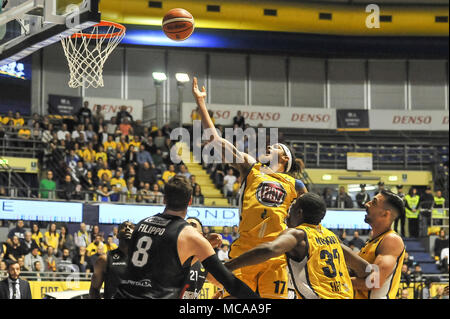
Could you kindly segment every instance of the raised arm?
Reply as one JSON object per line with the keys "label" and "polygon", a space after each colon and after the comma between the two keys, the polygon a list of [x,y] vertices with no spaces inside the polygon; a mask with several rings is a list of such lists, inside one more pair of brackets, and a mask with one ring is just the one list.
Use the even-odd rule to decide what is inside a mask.
{"label": "raised arm", "polygon": [[[246,176],[249,171],[251,167],[256,161],[253,157],[248,154],[241,152],[239,152],[233,144],[220,136],[219,135],[211,118],[206,107],[206,101],[205,103],[206,94],[206,90],[204,85],[201,90],[198,87],[198,81],[196,77],[194,77],[192,90],[193,94],[198,106],[203,126],[206,129],[210,129],[212,136],[211,143],[216,143],[220,147],[224,147],[226,152],[231,152],[233,155],[233,163],[229,163],[241,172],[241,176]],[[225,158],[225,153],[223,153],[223,158]]]}
{"label": "raised arm", "polygon": [[96,261],[94,265],[94,271],[91,280],[91,284],[89,292],[90,298],[91,299],[100,299],[100,290],[104,280],[103,275],[106,268],[106,255],[101,255]]}
{"label": "raised arm", "polygon": [[261,244],[237,257],[225,263],[225,266],[232,271],[247,266],[259,264],[271,258],[279,256],[287,252],[290,252],[297,248],[298,255],[303,255],[302,251],[306,247],[298,244],[304,242],[304,232],[293,228],[289,228],[282,232],[274,241]]}
{"label": "raised arm", "polygon": [[193,257],[201,262],[205,269],[233,296],[242,299],[258,298],[258,295],[251,290],[248,286],[237,278],[229,271],[223,265],[218,258],[210,243],[196,230],[192,227],[185,227],[181,232],[178,239],[177,246],[180,261],[183,265],[189,257]]}

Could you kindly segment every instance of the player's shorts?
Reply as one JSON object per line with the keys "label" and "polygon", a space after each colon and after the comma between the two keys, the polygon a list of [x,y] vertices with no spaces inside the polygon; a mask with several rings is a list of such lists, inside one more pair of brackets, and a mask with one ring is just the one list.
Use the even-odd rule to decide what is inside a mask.
{"label": "player's shorts", "polygon": [[[233,271],[233,274],[239,279],[248,285],[251,289],[259,294],[261,298],[274,299],[288,299],[288,274],[285,256],[279,256],[281,257],[274,258],[257,265],[245,267]],[[230,296],[225,290],[223,298]]]}

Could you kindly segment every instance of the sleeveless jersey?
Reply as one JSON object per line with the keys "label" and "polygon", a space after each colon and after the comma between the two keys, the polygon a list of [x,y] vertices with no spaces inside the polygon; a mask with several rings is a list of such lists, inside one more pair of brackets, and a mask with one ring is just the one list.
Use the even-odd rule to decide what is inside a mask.
{"label": "sleeveless jersey", "polygon": [[[381,287],[379,289],[366,291],[359,290],[355,290],[355,299],[395,299],[397,293],[399,288],[401,276],[401,270],[403,263],[405,249],[403,249],[402,253],[398,256],[396,264],[392,272]],[[396,232],[392,230],[390,230],[369,241],[366,244],[359,252],[359,256],[365,260],[370,264],[374,264],[375,259],[377,256],[377,249],[380,244],[384,238],[389,234]]]}
{"label": "sleeveless jersey", "polygon": [[285,221],[288,210],[292,202],[296,199],[297,195],[295,188],[295,179],[287,174],[279,173],[266,174],[261,171],[262,163],[256,163],[252,167],[241,187],[240,204],[240,211],[239,238],[233,242],[229,255],[232,259],[261,243],[274,240],[286,227]]}
{"label": "sleeveless jersey", "polygon": [[201,262],[197,261],[191,268],[189,272],[189,277],[188,275],[187,281],[184,286],[185,291],[181,299],[197,299],[200,294],[208,273],[201,263]]}
{"label": "sleeveless jersey", "polygon": [[125,273],[127,266],[127,260],[125,254],[121,250],[117,248],[117,249],[107,252],[107,260],[106,269],[104,275],[104,282],[105,280],[104,288],[104,299],[110,299],[114,296],[121,281]]}
{"label": "sleeveless jersey", "polygon": [[321,225],[302,224],[296,228],[301,229],[306,233],[307,253],[303,260],[298,260],[294,257],[286,254],[290,277],[297,293],[299,299],[353,299],[353,289],[349,273],[344,259],[344,255],[339,241],[335,234]]}
{"label": "sleeveless jersey", "polygon": [[189,225],[186,221],[179,217],[165,214],[158,214],[140,221],[135,228],[129,245],[128,264],[125,278],[121,283],[115,298],[152,299],[174,299],[181,298],[183,293],[183,286],[189,274],[192,258],[188,258],[183,266],[180,262],[177,247],[177,243],[178,237],[183,228]]}

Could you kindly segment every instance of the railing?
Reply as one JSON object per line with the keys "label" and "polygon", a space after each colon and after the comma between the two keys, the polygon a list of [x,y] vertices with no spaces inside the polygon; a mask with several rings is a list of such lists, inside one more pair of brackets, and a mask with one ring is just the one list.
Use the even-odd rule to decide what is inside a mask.
{"label": "railing", "polygon": [[28,139],[28,140],[6,136],[0,139],[0,155],[3,156],[19,157],[34,158],[38,158],[43,154],[44,149],[47,144],[41,140]]}
{"label": "railing", "polygon": [[[43,189],[27,187],[28,188],[18,187],[12,187],[4,186],[3,188],[8,192],[5,194],[0,194],[0,198],[2,197],[14,199],[22,199],[26,198],[61,201],[70,201],[87,203],[91,202],[95,203],[102,202],[145,204],[163,204],[164,195],[158,195],[138,193],[131,194],[125,191],[111,191],[110,194],[117,194],[117,199],[115,195],[112,200],[101,200],[101,194],[97,191],[91,191],[83,189],[80,191],[76,191],[70,194],[71,198],[63,197],[64,189],[47,190]],[[439,208],[421,209],[419,216],[427,214],[431,216],[431,226],[437,226],[439,225],[445,228],[449,227],[448,222],[449,216],[449,210],[448,206],[443,208]],[[239,200],[238,196],[229,197],[217,196],[203,196],[205,200],[208,199],[228,199],[230,207],[239,207]],[[443,217],[432,217],[432,210],[444,211]],[[345,208],[345,210],[362,210],[358,206],[356,200],[352,200],[354,204],[353,208]],[[198,206],[204,206],[200,202],[198,197],[193,197],[193,205]],[[48,197],[43,199],[40,195],[41,192],[48,192]],[[340,209],[337,207],[328,207],[328,209]],[[440,220],[445,222],[439,224],[435,222]],[[24,196],[20,196],[20,194],[28,194]]]}
{"label": "railing", "polygon": [[422,143],[407,143],[403,144],[382,142],[382,145],[375,143],[348,142],[336,143],[336,141],[323,141],[319,142],[315,141],[295,140],[287,141],[293,148],[298,156],[302,157],[307,167],[319,167],[341,169],[345,169],[347,164],[346,159],[346,152],[361,152],[373,154],[373,169],[418,169],[425,170],[432,169],[431,165],[448,160],[448,145],[425,145]]}
{"label": "railing", "polygon": [[[30,281],[86,281],[90,281],[93,273],[75,272],[47,272],[25,271],[20,271],[20,278]],[[7,271],[0,271],[0,281],[8,277]],[[39,276],[36,275],[39,274]]]}
{"label": "railing", "polygon": [[[413,290],[413,294],[412,299],[424,299],[424,288],[429,287],[434,284],[449,284],[449,274],[421,274],[419,278],[412,273],[410,276],[411,279],[409,283],[403,280],[401,280],[399,289],[396,297],[400,297],[403,289],[409,288]],[[430,293],[430,297],[434,297]]]}
{"label": "railing", "polygon": [[[163,204],[164,195],[142,194],[139,193],[130,195],[128,192],[120,191],[110,192],[112,194],[117,194],[118,197],[114,196],[112,201],[110,196],[109,200],[101,200],[101,194],[97,191],[82,190],[69,194],[71,198],[69,199],[60,195],[65,192],[63,189],[47,190],[42,190],[38,188],[5,187],[2,187],[8,191],[5,195],[0,193],[0,198],[21,199],[29,198],[34,200],[39,199],[56,201],[92,203],[106,202],[117,203],[140,204],[145,205],[152,204],[159,205]],[[194,196],[192,204],[196,206],[206,206],[206,204],[201,204],[198,197]],[[238,202],[237,198],[232,198],[229,202],[231,207],[238,207]],[[218,199],[225,199],[221,196],[204,196],[204,200],[209,199],[213,200]],[[40,197],[39,192],[48,192],[48,197],[44,198]],[[30,196],[20,196],[20,194],[24,194],[23,190],[30,190]]]}

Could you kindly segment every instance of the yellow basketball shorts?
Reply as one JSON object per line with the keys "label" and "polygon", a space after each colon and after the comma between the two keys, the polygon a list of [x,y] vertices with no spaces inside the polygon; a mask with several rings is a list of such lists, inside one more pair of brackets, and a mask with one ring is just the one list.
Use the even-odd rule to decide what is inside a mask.
{"label": "yellow basketball shorts", "polygon": [[[246,284],[254,291],[258,293],[262,298],[273,299],[288,299],[288,276],[286,260],[284,256],[281,257],[270,259],[260,264],[241,268],[232,272],[235,276]],[[223,298],[230,296],[225,290]]]}

